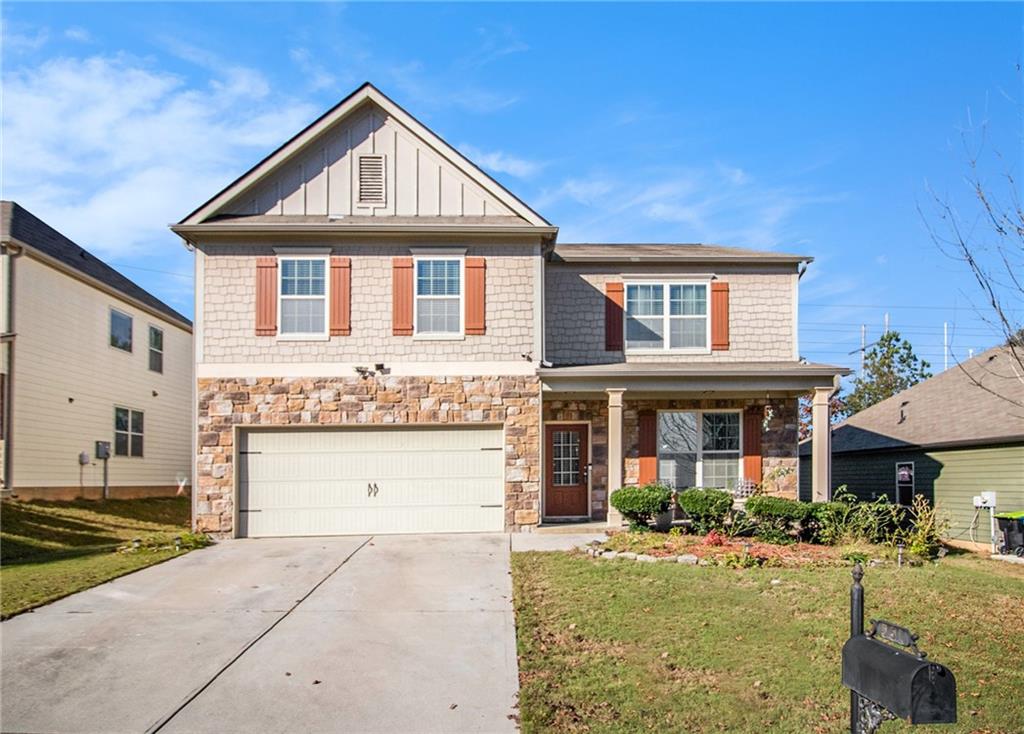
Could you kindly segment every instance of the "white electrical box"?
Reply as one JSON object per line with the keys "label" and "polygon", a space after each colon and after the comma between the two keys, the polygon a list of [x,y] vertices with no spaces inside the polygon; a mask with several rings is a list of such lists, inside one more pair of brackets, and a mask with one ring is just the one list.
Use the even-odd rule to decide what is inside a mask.
{"label": "white electrical box", "polygon": [[973,497],[973,505],[975,508],[994,509],[996,506],[996,493],[993,491],[986,491],[978,495]]}

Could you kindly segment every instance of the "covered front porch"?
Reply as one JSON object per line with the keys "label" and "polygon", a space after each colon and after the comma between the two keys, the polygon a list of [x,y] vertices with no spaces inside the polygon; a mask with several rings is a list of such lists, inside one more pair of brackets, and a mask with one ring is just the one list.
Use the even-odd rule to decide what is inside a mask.
{"label": "covered front porch", "polygon": [[[794,363],[677,365],[624,363],[596,366],[542,369],[542,476],[541,513],[543,524],[601,520],[617,527],[622,521],[609,502],[611,493],[623,486],[659,481],[675,488],[715,487],[746,493],[756,487],[768,494],[796,498],[799,484],[798,472],[799,396],[813,394],[812,421],[814,428],[829,425],[829,399],[842,368]],[[829,430],[813,430],[814,455],[827,458],[816,462],[812,482],[815,499],[827,500],[829,483]]]}

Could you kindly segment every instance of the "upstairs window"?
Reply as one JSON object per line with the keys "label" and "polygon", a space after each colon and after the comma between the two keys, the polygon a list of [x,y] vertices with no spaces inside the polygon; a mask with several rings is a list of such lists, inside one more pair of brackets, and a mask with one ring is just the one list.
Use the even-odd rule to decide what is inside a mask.
{"label": "upstairs window", "polygon": [[457,258],[432,259],[416,259],[415,280],[414,319],[416,335],[458,335],[462,333],[462,260]]}
{"label": "upstairs window", "polygon": [[114,456],[143,457],[144,439],[144,416],[143,412],[115,406],[114,447]]}
{"label": "upstairs window", "polygon": [[327,337],[326,258],[320,257],[280,258],[280,332],[281,336]]}
{"label": "upstairs window", "polygon": [[358,183],[359,189],[358,200],[359,204],[366,205],[384,206],[386,204],[385,159],[384,155],[363,155],[358,157]]}
{"label": "upstairs window", "polygon": [[110,323],[109,342],[110,346],[127,352],[132,352],[132,330],[133,322],[132,317],[117,310],[111,309],[110,314]]}
{"label": "upstairs window", "polygon": [[163,373],[163,340],[164,334],[162,330],[153,326],[149,326],[149,369],[154,372]]}
{"label": "upstairs window", "polygon": [[704,283],[639,283],[626,285],[625,345],[627,350],[670,350],[694,353],[702,353],[708,351],[710,339],[710,324],[708,304],[708,285]]}

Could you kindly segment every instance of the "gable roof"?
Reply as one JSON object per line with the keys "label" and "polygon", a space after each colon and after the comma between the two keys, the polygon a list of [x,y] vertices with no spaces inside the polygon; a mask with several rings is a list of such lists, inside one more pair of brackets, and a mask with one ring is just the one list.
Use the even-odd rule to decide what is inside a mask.
{"label": "gable roof", "polygon": [[119,294],[147,309],[176,322],[191,331],[192,324],[189,319],[77,244],[13,201],[1,201],[0,206],[0,237],[4,242],[13,241],[39,253],[59,266],[76,271],[99,285]]}
{"label": "gable roof", "polygon": [[352,112],[368,102],[375,104],[431,147],[436,153],[470,179],[491,193],[513,212],[532,226],[554,230],[552,225],[501,184],[481,169],[370,83],[366,82],[266,157],[172,227],[174,231],[181,233],[194,226],[202,225],[243,192],[253,187],[298,154]]}
{"label": "gable roof", "polygon": [[812,257],[800,255],[707,244],[686,243],[672,244],[559,243],[553,249],[551,259],[555,262],[642,262],[646,263],[667,262],[718,262],[722,261],[743,262],[770,262],[792,264],[807,263],[814,261]]}
{"label": "gable roof", "polygon": [[[1008,347],[1000,346],[991,349],[972,359],[945,371],[852,416],[832,429],[832,453],[838,453],[905,448],[980,445],[1024,442],[1024,408],[1014,405],[1005,398],[1024,404],[1024,376]],[[800,446],[800,455],[810,455],[809,439]]]}

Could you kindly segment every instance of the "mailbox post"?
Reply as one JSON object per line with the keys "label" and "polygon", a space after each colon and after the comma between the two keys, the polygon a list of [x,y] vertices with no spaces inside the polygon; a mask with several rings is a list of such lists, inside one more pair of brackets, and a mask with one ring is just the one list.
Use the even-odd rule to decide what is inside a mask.
{"label": "mailbox post", "polygon": [[863,569],[858,563],[853,570],[853,584],[851,588],[851,637],[844,645],[842,655],[842,684],[851,690],[851,734],[874,734],[885,720],[900,718],[911,724],[955,723],[957,702],[955,677],[945,666],[928,660],[926,654],[918,650],[916,644],[918,637],[906,628],[883,620],[872,620],[868,632],[864,631],[864,592],[861,584]]}

